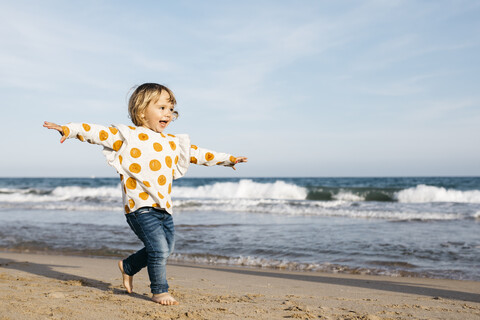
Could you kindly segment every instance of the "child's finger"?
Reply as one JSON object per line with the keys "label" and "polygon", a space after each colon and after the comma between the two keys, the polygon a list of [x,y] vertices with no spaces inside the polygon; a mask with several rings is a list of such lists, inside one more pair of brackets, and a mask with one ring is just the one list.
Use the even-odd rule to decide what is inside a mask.
{"label": "child's finger", "polygon": [[63,134],[60,140],[60,143],[62,143],[66,140],[66,136],[64,135]]}
{"label": "child's finger", "polygon": [[57,124],[51,122],[45,121],[44,122],[43,126],[48,128],[52,128],[58,126]]}

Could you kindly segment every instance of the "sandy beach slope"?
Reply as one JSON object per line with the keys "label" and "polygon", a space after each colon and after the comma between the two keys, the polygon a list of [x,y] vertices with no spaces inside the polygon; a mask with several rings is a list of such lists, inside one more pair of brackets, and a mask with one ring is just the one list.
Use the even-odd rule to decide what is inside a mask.
{"label": "sandy beach slope", "polygon": [[151,302],[147,271],[143,270],[134,278],[134,294],[127,294],[121,286],[121,278],[115,260],[102,258],[4,252],[0,252],[0,319],[229,319],[480,319],[480,282],[411,278],[398,278],[373,276],[294,272],[194,265],[168,265],[168,275],[172,294],[182,303],[178,306],[165,307]]}

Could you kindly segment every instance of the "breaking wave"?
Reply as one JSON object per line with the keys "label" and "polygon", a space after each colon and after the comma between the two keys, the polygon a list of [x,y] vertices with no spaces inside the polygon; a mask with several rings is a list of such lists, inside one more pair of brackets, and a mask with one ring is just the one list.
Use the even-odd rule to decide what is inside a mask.
{"label": "breaking wave", "polygon": [[[401,189],[387,188],[324,187],[300,185],[286,181],[280,180],[269,182],[257,182],[250,179],[242,179],[237,181],[225,182],[204,183],[194,186],[184,185],[174,186],[173,193],[175,212],[188,211],[206,211],[245,212],[270,214],[314,216],[328,216],[399,220],[440,220],[479,219],[480,190],[458,190],[420,184],[414,187]],[[57,186],[53,188],[0,188],[0,208],[14,208],[82,211],[121,211],[121,187],[118,183],[114,185],[90,186]],[[464,210],[458,206],[463,204],[473,206]],[[432,203],[437,203],[434,210],[427,205]]]}

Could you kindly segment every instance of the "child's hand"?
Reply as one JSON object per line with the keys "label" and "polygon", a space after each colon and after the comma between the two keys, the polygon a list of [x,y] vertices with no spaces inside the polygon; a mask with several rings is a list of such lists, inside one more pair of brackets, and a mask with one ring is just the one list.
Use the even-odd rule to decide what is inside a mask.
{"label": "child's hand", "polygon": [[[248,158],[246,157],[237,157],[235,163],[235,164],[245,162],[247,162]],[[235,166],[232,166],[233,169],[236,170]]]}
{"label": "child's hand", "polygon": [[45,121],[43,125],[43,127],[50,129],[53,129],[58,131],[62,136],[60,143],[62,143],[66,140],[67,136],[66,136],[62,127],[63,126],[58,125],[54,123]]}

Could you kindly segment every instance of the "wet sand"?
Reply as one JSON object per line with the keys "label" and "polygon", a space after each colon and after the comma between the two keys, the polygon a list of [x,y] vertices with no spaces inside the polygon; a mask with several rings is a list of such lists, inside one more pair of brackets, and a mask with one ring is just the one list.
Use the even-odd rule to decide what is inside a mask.
{"label": "wet sand", "polygon": [[15,319],[244,319],[480,319],[480,282],[415,278],[400,278],[376,276],[298,272],[198,265],[168,265],[167,272],[172,295],[181,303],[177,306],[162,306],[151,302],[147,270],[142,270],[134,279],[134,294],[127,294],[121,285],[121,275],[114,259],[23,253],[0,252],[0,320]]}

